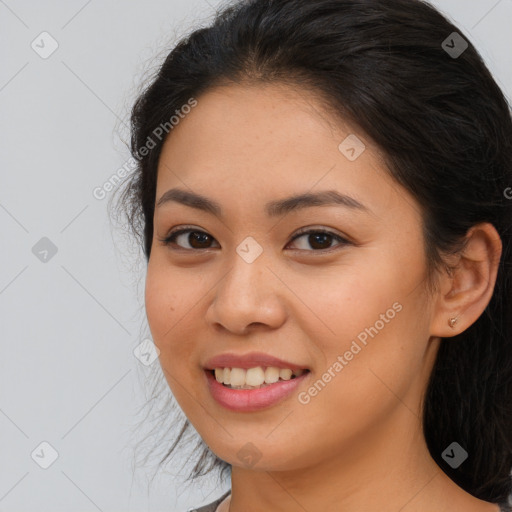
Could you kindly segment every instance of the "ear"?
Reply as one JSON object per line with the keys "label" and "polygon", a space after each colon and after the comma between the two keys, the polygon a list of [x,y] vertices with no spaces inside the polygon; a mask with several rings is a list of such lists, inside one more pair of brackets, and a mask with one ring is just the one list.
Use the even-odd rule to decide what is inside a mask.
{"label": "ear", "polygon": [[[493,293],[502,251],[502,243],[498,233],[491,223],[482,223],[471,227],[466,236],[466,245],[462,252],[455,257],[455,263],[453,271],[444,273],[439,279],[438,291],[435,298],[435,306],[432,311],[431,330],[431,336],[446,337],[454,336],[464,331],[478,319],[485,309],[490,301]],[[457,318],[456,323],[451,328],[448,321],[452,318]]]}

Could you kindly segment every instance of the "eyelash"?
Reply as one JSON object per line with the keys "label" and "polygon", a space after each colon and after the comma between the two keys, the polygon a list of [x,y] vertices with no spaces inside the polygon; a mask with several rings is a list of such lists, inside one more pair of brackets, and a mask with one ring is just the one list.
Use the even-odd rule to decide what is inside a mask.
{"label": "eyelash", "polygon": [[[341,247],[352,244],[351,242],[339,235],[333,232],[327,230],[315,228],[303,228],[296,233],[290,241],[291,243],[302,236],[310,234],[324,234],[332,236],[336,241],[340,242],[339,245],[326,249],[311,250],[297,249],[295,250],[316,253],[325,253],[333,251]],[[159,239],[164,245],[169,246],[175,243],[176,238],[180,235],[189,232],[204,234],[210,236],[206,232],[190,227],[188,228],[181,228],[170,232],[166,238]],[[173,250],[191,251],[194,252],[210,250],[212,248],[196,249],[192,248],[192,249],[185,248],[178,246],[178,248],[173,248]]]}

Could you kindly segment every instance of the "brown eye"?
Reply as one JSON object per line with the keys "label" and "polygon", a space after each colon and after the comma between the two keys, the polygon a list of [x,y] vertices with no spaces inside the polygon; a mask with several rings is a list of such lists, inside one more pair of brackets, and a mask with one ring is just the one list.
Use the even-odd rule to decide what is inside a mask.
{"label": "brown eye", "polygon": [[[301,232],[292,239],[292,242],[305,236],[306,243],[304,244],[316,250],[312,252],[327,251],[334,248],[331,245],[333,241],[339,242],[338,245],[345,245],[349,244],[348,240],[332,232],[318,229],[312,229]],[[299,250],[309,250],[303,248],[299,248]]]}
{"label": "brown eye", "polygon": [[[211,248],[209,245],[214,238],[202,231],[190,229],[181,229],[170,233],[169,236],[161,241],[166,245],[175,244],[184,249],[207,249]],[[190,245],[184,247],[177,242],[179,238],[182,243],[184,242]]]}

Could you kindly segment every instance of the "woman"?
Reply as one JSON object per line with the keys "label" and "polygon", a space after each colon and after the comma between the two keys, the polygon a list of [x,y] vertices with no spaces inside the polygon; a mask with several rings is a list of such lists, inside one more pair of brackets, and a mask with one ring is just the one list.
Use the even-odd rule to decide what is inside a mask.
{"label": "woman", "polygon": [[512,246],[512,125],[508,103],[468,38],[430,5],[418,0],[250,0],[223,9],[209,27],[197,30],[175,47],[133,108],[131,150],[139,163],[121,202],[142,242],[147,260],[146,314],[165,378],[187,421],[169,456],[191,424],[206,445],[191,477],[204,473],[207,461],[231,474],[231,491],[201,510],[224,512],[274,511],[485,512],[510,510],[512,451]]}

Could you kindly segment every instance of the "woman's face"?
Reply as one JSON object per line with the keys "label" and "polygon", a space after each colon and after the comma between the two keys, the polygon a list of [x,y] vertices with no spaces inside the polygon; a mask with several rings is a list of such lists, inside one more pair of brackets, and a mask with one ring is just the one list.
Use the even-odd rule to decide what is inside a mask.
{"label": "woman's face", "polygon": [[[310,94],[280,86],[232,86],[220,87],[197,98],[198,103],[170,132],[159,161],[153,240],[146,281],[146,310],[153,339],[160,352],[160,362],[170,387],[181,408],[212,451],[232,465],[268,469],[294,469],[376,448],[383,437],[389,442],[402,437],[409,425],[417,428],[421,398],[434,361],[438,338],[430,338],[430,326],[434,313],[426,291],[426,265],[419,207],[412,197],[387,175],[374,147],[360,133],[329,118]],[[220,379],[259,384],[264,377],[270,383],[259,389],[230,389],[210,375],[214,366]],[[199,207],[202,203],[184,199],[194,193],[218,204],[218,211]],[[320,195],[318,201],[290,201],[272,209],[268,206],[302,194]],[[166,246],[162,241],[175,228],[191,229]],[[158,204],[163,195],[173,188],[184,192],[171,198]],[[225,355],[247,359],[210,362],[212,358]],[[286,368],[308,370],[291,380]],[[365,150],[354,144],[354,134],[367,145]],[[296,235],[306,227],[314,233]],[[261,354],[276,358],[281,362],[266,360]]]}

